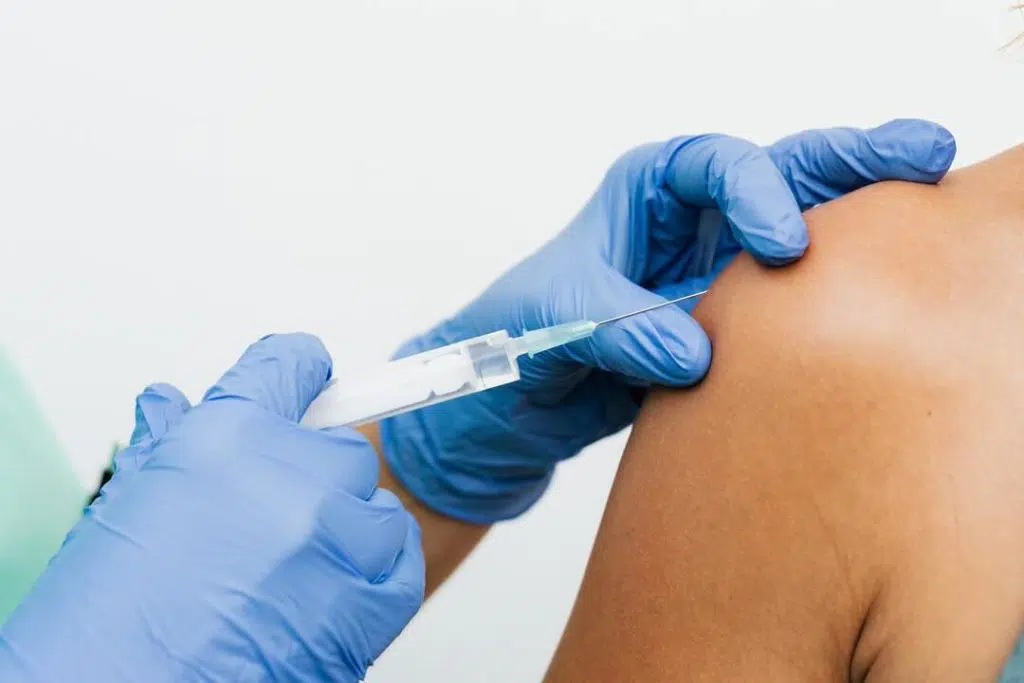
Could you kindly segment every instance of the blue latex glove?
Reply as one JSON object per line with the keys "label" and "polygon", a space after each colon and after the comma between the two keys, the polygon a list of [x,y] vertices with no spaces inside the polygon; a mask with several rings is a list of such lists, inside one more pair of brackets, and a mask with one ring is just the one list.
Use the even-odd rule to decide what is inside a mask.
{"label": "blue latex glove", "polygon": [[117,456],[115,475],[71,533],[29,595],[0,631],[0,680],[24,682],[341,681],[361,681],[369,665],[400,632],[422,603],[425,579],[418,525],[393,494],[377,488],[378,460],[372,445],[352,429],[308,430],[295,424],[330,376],[331,360],[319,341],[307,335],[269,336],[251,347],[194,409],[174,387],[155,384],[138,397],[132,444]]}
{"label": "blue latex glove", "polygon": [[[894,121],[874,130],[835,129],[801,133],[763,149],[741,139],[707,134],[643,146],[625,154],[611,168],[597,192],[563,232],[503,276],[457,315],[400,348],[400,357],[500,329],[519,334],[526,330],[583,319],[600,320],[704,289],[742,249],[766,264],[780,265],[802,256],[809,242],[801,211],[879,180],[894,179],[935,183],[948,171],[956,151],[951,133],[930,122]],[[472,522],[486,523],[518,515],[532,505],[545,490],[556,464],[634,421],[643,392],[635,390],[651,384],[685,386],[698,382],[708,371],[712,350],[706,334],[689,314],[696,302],[670,307],[600,329],[593,337],[521,362],[521,382],[386,420],[380,426],[385,456],[396,477],[419,499],[444,514]]]}

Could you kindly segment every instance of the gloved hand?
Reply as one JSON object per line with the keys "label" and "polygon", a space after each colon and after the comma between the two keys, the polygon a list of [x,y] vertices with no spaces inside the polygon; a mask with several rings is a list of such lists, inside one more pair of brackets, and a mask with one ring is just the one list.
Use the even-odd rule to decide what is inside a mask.
{"label": "gloved hand", "polygon": [[[525,330],[584,319],[597,321],[704,289],[742,249],[768,265],[780,265],[802,256],[809,242],[801,211],[876,181],[890,179],[935,183],[950,169],[956,144],[948,131],[930,122],[894,121],[872,131],[838,129],[804,132],[763,149],[743,140],[716,135],[685,137],[632,150],[615,162],[596,193],[569,226],[544,247],[505,274],[457,315],[402,346],[397,355],[405,356],[499,329],[518,335]],[[521,382],[385,420],[380,425],[384,455],[397,478],[421,501],[447,515],[472,522],[487,523],[518,515],[532,505],[545,490],[556,464],[634,421],[645,385],[688,386],[702,379],[712,358],[709,339],[688,312],[698,303],[693,299],[684,306],[670,307],[599,329],[594,337],[521,361]]]}
{"label": "gloved hand", "polygon": [[315,432],[296,423],[330,376],[331,360],[319,341],[307,335],[270,336],[253,345],[193,409],[174,387],[155,384],[138,396],[132,445],[117,455],[115,475],[71,533],[29,595],[0,632],[0,680],[26,682],[357,681],[417,611],[424,594],[424,566],[418,525],[393,494],[377,488],[378,465],[373,446],[355,431],[343,428]]}

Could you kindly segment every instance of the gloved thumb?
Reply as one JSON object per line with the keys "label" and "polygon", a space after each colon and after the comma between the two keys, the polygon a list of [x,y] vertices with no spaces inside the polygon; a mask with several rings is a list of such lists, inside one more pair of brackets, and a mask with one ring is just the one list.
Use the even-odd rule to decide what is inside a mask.
{"label": "gloved thumb", "polygon": [[148,386],[135,399],[135,424],[128,447],[118,452],[114,458],[114,476],[103,488],[103,497],[93,503],[91,509],[97,513],[110,498],[126,485],[132,474],[138,471],[148,459],[152,442],[162,437],[183,419],[190,407],[189,401],[178,389],[171,385],[161,383]]}
{"label": "gloved thumb", "polygon": [[187,398],[175,387],[169,384],[157,383],[147,387],[135,399],[135,424],[130,440],[130,446],[136,446],[147,440],[155,440],[161,438],[170,428],[179,423],[191,406]]}
{"label": "gloved thumb", "polygon": [[335,563],[352,567],[371,583],[377,583],[387,578],[401,553],[410,524],[416,524],[394,494],[384,489],[378,489],[365,501],[349,495],[338,494],[324,497],[318,507],[317,529],[320,533],[317,544]]}
{"label": "gloved thumb", "polygon": [[228,399],[239,399],[249,401],[274,414],[293,422],[298,422],[313,400],[323,389],[330,378],[332,369],[331,357],[320,340],[313,335],[301,333],[266,336],[249,347],[240,358],[204,396],[204,402]]}
{"label": "gloved thumb", "polygon": [[[675,386],[689,386],[701,380],[709,368],[711,357],[711,345],[706,333],[684,308],[677,304],[599,327],[592,337],[582,342],[564,347],[564,352],[569,359],[619,375],[635,383]],[[609,267],[604,269],[599,277],[587,283],[583,317],[596,322],[659,304],[668,300],[657,293],[644,289]],[[701,291],[696,285],[693,291]]]}

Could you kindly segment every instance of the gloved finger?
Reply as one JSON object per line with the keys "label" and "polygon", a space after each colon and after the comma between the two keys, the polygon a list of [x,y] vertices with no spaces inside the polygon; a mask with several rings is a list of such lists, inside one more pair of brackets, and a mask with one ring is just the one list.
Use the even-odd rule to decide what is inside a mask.
{"label": "gloved finger", "polygon": [[808,131],[784,138],[768,148],[769,155],[787,181],[801,208],[806,209],[878,181],[895,180],[929,183],[938,182],[948,171],[956,155],[956,142],[951,133],[939,124],[921,120],[904,119],[891,121],[871,130],[844,128]]}
{"label": "gloved finger", "polygon": [[655,165],[660,182],[680,203],[706,208],[719,208],[729,222],[737,239],[743,247],[762,263],[777,266],[801,257],[809,244],[807,228],[793,194],[782,175],[765,150],[746,140],[722,135],[702,135],[677,139],[666,145]]}
{"label": "gloved finger", "polygon": [[[677,299],[694,293],[709,289],[713,281],[725,266],[735,257],[736,253],[722,255],[717,258],[709,273],[703,276],[690,278],[683,281],[657,287],[653,291],[665,300]],[[634,390],[639,389],[649,389],[652,385],[652,381],[624,375],[618,375],[612,382],[617,383],[620,387],[628,387]],[[677,306],[692,316],[696,306],[710,293],[680,302]],[[636,407],[634,414],[639,407],[635,395],[629,399]]]}
{"label": "gloved finger", "polygon": [[122,486],[128,474],[138,470],[148,458],[150,451],[149,444],[160,438],[181,421],[190,407],[188,399],[176,388],[168,384],[159,383],[148,386],[135,399],[135,422],[129,446],[116,453],[113,460],[114,478],[104,486],[104,493],[109,495],[114,487]]}
{"label": "gloved finger", "polygon": [[[730,265],[741,252],[733,245],[727,244],[723,241],[723,246],[719,248],[717,252],[710,257],[709,262],[702,270],[701,274],[689,276],[682,280],[660,284],[652,288],[654,292],[667,300],[676,299],[697,292],[708,290],[725,269]],[[678,305],[691,314],[697,306],[707,295],[703,295],[682,302]]]}
{"label": "gloved finger", "polygon": [[[685,310],[675,305],[600,327],[591,338],[565,346],[556,351],[572,360],[620,375],[659,385],[686,386],[698,382],[707,373],[711,356],[710,342],[702,328]],[[635,284],[611,268],[606,268],[586,285],[586,299],[579,302],[579,312],[564,312],[559,317],[567,320],[585,318],[595,322],[665,302],[664,298]]]}
{"label": "gloved finger", "polygon": [[425,560],[420,527],[413,515],[406,511],[407,525],[407,533],[400,553],[387,578],[386,586],[394,594],[401,597],[402,601],[392,601],[395,610],[404,615],[407,621],[413,617],[424,601],[426,579],[425,572]]}
{"label": "gloved finger", "polygon": [[367,501],[374,492],[379,481],[379,462],[376,450],[366,438],[350,427],[332,427],[309,433],[310,444],[308,448],[294,455],[293,461],[318,480],[357,498]]}
{"label": "gloved finger", "polygon": [[146,440],[155,440],[161,438],[170,428],[179,423],[191,406],[189,400],[174,386],[164,383],[157,383],[147,387],[135,399],[135,424],[130,440],[130,445],[137,445]]}
{"label": "gloved finger", "polygon": [[[548,438],[555,439],[567,446],[565,453],[577,453],[597,439],[613,434],[633,423],[638,413],[643,392],[638,390],[649,388],[652,383],[605,372],[593,372],[582,382],[571,390],[555,409],[565,416],[557,422],[548,416],[552,426]],[[580,435],[579,424],[601,425],[601,430],[599,434]]]}
{"label": "gloved finger", "polygon": [[301,333],[267,336],[250,346],[236,364],[213,386],[205,393],[204,402],[233,398],[251,401],[268,411],[293,422],[298,422],[314,398],[321,392],[331,375],[332,362],[329,354],[317,336]]}
{"label": "gloved finger", "polygon": [[378,488],[366,501],[343,494],[329,496],[324,501],[319,512],[316,534],[324,551],[339,565],[349,564],[369,582],[377,583],[383,580],[390,574],[403,547],[410,523],[409,517],[398,498],[391,492]]}
{"label": "gloved finger", "polygon": [[421,529],[414,516],[405,510],[407,525],[407,533],[400,553],[387,578],[388,583],[407,587],[412,597],[418,598],[417,603],[422,602],[425,585],[425,560],[422,546]]}
{"label": "gloved finger", "polygon": [[371,660],[376,660],[401,629],[412,619],[423,603],[425,591],[425,563],[419,526],[411,514],[405,512],[408,524],[404,543],[388,576],[372,587],[374,598],[366,603],[361,623],[369,643],[379,643],[379,648],[368,653]]}

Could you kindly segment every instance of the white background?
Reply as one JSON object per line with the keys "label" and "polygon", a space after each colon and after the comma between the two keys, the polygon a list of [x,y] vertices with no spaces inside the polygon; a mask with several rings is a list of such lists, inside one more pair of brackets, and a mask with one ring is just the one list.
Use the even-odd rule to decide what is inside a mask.
{"label": "white background", "polygon": [[[0,0],[0,341],[20,363],[85,480],[93,481],[114,440],[128,436],[135,392],[154,379],[175,382],[195,399],[247,344],[268,331],[309,330],[324,336],[341,369],[367,359],[383,360],[400,341],[456,309],[497,274],[554,234],[583,203],[615,155],[636,144],[687,132],[723,131],[765,142],[806,127],[875,124],[897,116],[929,117],[948,125],[958,137],[962,164],[1024,140],[1024,53],[997,50],[1024,21],[1004,8],[1011,0],[657,0],[247,1]],[[621,449],[622,437],[603,443],[563,468],[551,492],[533,513],[493,534],[376,666],[370,681],[537,681],[542,675],[570,609]]]}

